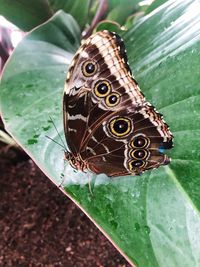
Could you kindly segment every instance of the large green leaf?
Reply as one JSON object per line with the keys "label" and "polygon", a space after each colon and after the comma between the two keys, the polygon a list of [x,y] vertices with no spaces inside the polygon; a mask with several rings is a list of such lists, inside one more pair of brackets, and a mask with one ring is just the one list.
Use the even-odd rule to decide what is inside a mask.
{"label": "large green leaf", "polygon": [[60,9],[64,10],[65,12],[69,13],[76,19],[78,23],[82,28],[89,22],[88,19],[89,8],[90,0],[66,0],[49,0],[50,5],[53,10],[56,11]]}
{"label": "large green leaf", "polygon": [[87,22],[89,7],[90,0],[67,0],[69,1],[63,0],[38,0],[36,1],[32,0],[26,1],[28,0],[0,0],[0,14],[4,16],[13,23],[23,30],[28,31],[39,25],[49,19],[54,13],[60,9],[64,10],[66,12],[71,14],[77,21],[81,27],[84,27]]}
{"label": "large green leaf", "polygon": [[25,31],[27,31],[37,26],[45,21],[53,15],[53,13],[50,9],[47,1],[43,0],[38,0],[36,1],[32,0],[26,1],[28,0],[0,0],[0,15],[2,15],[5,17],[14,24],[18,26],[20,28]]}
{"label": "large green leaf", "polygon": [[138,3],[142,1],[140,0],[118,0],[109,0],[108,3],[109,3],[108,8],[110,11],[107,16],[106,19],[108,20],[115,21],[122,25],[124,24],[128,16],[135,13],[139,8]]}
{"label": "large green leaf", "polygon": [[120,5],[121,6],[123,5],[125,7],[129,7],[131,10],[135,5],[135,8],[139,5],[137,4],[143,0],[107,0],[108,2],[108,9],[111,10]]}
{"label": "large green leaf", "polygon": [[166,2],[166,0],[154,0],[152,4],[148,7],[145,13],[147,14],[148,13],[152,12],[152,11],[160,6]]}
{"label": "large green leaf", "polygon": [[[49,118],[52,117],[59,132],[63,137],[62,114],[61,107],[63,86],[67,70],[73,54],[78,47],[80,34],[77,25],[70,16],[60,12],[47,23],[34,31],[23,40],[14,52],[4,71],[0,93],[1,112],[6,123],[6,128],[31,156],[34,160],[52,180],[57,186],[62,180],[66,192],[91,218],[98,226],[132,262],[141,267],[198,267],[200,263],[200,218],[199,214],[200,204],[200,149],[199,144],[200,126],[200,70],[199,66],[200,46],[200,4],[198,0],[170,0],[161,7],[138,21],[136,26],[124,34],[124,38],[131,68],[147,99],[162,112],[174,135],[175,147],[170,153],[172,160],[170,165],[146,173],[139,177],[120,177],[112,180],[104,175],[97,176],[74,171],[68,164],[64,164],[62,148],[45,137],[47,135],[60,142],[59,138]],[[93,195],[89,192],[88,182],[90,178]]]}

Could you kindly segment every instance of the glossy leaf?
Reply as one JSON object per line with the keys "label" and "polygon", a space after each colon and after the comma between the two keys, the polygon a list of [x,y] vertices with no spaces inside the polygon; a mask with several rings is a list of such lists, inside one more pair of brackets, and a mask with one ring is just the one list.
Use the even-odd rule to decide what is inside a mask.
{"label": "glossy leaf", "polygon": [[141,11],[137,12],[129,16],[126,20],[125,24],[123,25],[126,30],[130,29],[131,28],[136,24],[139,19],[145,15],[145,12],[144,11]]}
{"label": "glossy leaf", "polygon": [[0,15],[2,15],[10,21],[21,29],[25,31],[28,31],[42,23],[50,18],[53,14],[53,13],[50,9],[47,1],[43,0],[38,0],[36,1],[32,0],[26,1],[28,0],[18,0],[12,1],[4,0],[0,0]]}
{"label": "glossy leaf", "polygon": [[142,1],[140,0],[124,0],[126,1],[118,0],[109,0],[108,3],[109,3],[108,8],[109,11],[107,16],[106,19],[112,21],[114,21],[122,25],[124,24],[128,16],[135,13],[139,10],[139,6],[138,3]]}
{"label": "glossy leaf", "polygon": [[167,2],[165,1],[167,0],[154,0],[152,4],[147,8],[146,13],[146,14],[151,12],[157,8]]}
{"label": "glossy leaf", "polygon": [[118,5],[111,10],[108,15],[106,19],[109,20],[118,22],[121,25],[123,25],[125,22],[128,16],[134,13],[135,10],[134,9],[135,6],[131,6],[122,4],[120,5]]}
{"label": "glossy leaf", "polygon": [[88,20],[88,16],[89,10],[90,0],[66,0],[49,0],[50,5],[53,10],[56,11],[61,9],[70,14],[76,19],[81,28],[82,28],[89,22]]}
{"label": "glossy leaf", "polygon": [[96,29],[95,27],[94,32],[103,31],[101,30],[106,30],[110,31],[115,32],[120,35],[124,32],[123,27],[116,22],[107,20],[104,20],[102,21],[96,25]]}
{"label": "glossy leaf", "polygon": [[114,9],[118,6],[122,6],[123,5],[125,7],[129,7],[130,9],[135,8],[137,8],[139,2],[141,2],[141,0],[108,0],[108,4],[109,10],[113,10]]}
{"label": "glossy leaf", "polygon": [[28,0],[18,0],[12,1],[4,0],[0,0],[0,14],[7,18],[10,21],[24,31],[28,31],[48,20],[54,13],[60,9],[64,10],[66,12],[71,14],[77,21],[82,28],[85,26],[88,21],[87,19],[89,10],[89,6],[90,0],[75,0],[77,1],[71,0],[66,1],[64,0],[38,0],[36,1],[32,0],[26,1]]}
{"label": "glossy leaf", "polygon": [[[74,171],[69,165],[63,161],[63,149],[45,137],[47,135],[61,143],[56,131],[48,117],[51,116],[63,138],[62,111],[62,92],[67,70],[73,54],[78,47],[80,33],[76,24],[70,16],[60,12],[46,24],[40,27],[27,36],[16,49],[5,70],[1,86],[0,95],[1,112],[6,123],[6,128],[24,148],[46,174],[58,185],[62,182],[66,192],[74,200],[129,259],[133,263],[137,266],[143,267],[198,267],[200,260],[200,218],[199,214],[200,206],[200,150],[199,146],[200,124],[200,70],[199,66],[200,46],[200,4],[198,0],[170,0],[158,9],[138,21],[136,25],[123,35],[125,42],[129,61],[135,77],[147,99],[162,112],[174,135],[175,148],[169,153],[173,159],[170,165],[146,173],[139,177],[119,177],[115,179],[110,179],[104,175],[97,176]],[[88,179],[92,187],[92,195],[89,189]]]}

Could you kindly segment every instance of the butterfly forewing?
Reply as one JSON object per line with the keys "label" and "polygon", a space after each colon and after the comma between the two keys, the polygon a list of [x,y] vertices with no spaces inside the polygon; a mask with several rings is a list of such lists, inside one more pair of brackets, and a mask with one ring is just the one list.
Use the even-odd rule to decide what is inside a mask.
{"label": "butterfly forewing", "polygon": [[159,167],[161,165],[169,163],[169,158],[163,154],[164,150],[172,147],[172,135],[168,128],[167,124],[163,121],[161,116],[145,99],[132,75],[127,59],[125,48],[122,40],[117,34],[106,31],[102,31],[95,34],[85,41],[77,52],[68,71],[63,100],[64,124],[66,139],[70,152],[74,167],[82,170],[86,168],[96,173],[104,173],[111,176],[134,174],[140,174],[145,170]]}

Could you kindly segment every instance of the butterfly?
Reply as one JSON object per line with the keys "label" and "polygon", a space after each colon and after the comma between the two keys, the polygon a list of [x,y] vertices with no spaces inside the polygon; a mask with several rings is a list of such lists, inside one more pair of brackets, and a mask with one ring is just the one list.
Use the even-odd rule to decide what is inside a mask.
{"label": "butterfly", "polygon": [[89,170],[96,174],[103,173],[111,177],[129,175],[138,175],[147,170],[157,168],[170,162],[170,158],[164,153],[166,149],[172,148],[173,144],[172,140],[173,136],[162,117],[151,104],[147,102],[137,83],[133,77],[128,62],[124,43],[118,34],[107,31],[100,31],[88,38],[80,47],[73,59],[67,75],[63,98],[63,106],[64,128],[66,140],[69,150],[65,153],[65,157],[69,162],[73,168],[83,171]]}

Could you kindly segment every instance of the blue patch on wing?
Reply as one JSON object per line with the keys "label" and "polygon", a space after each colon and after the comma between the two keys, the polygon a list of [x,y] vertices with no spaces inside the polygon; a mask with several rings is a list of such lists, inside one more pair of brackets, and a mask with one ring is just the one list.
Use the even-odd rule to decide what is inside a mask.
{"label": "blue patch on wing", "polygon": [[158,149],[160,153],[163,153],[167,150],[162,147],[161,147]]}

